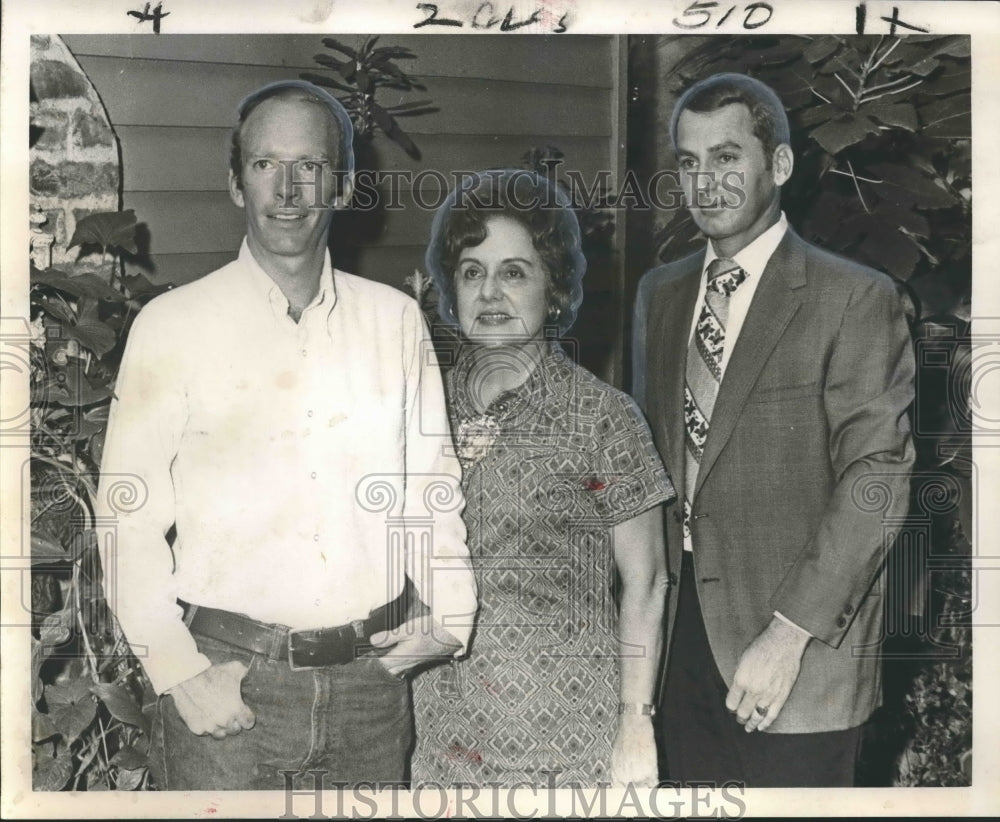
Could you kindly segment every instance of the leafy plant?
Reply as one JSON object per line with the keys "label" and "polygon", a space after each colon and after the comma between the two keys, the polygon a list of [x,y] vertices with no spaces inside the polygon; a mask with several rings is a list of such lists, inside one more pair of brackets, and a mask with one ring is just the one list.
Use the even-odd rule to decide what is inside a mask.
{"label": "leafy plant", "polygon": [[[33,631],[31,640],[33,783],[36,790],[132,790],[147,786],[147,722],[140,708],[144,679],[104,601],[94,524],[94,515],[101,452],[121,347],[131,320],[146,299],[160,292],[144,278],[119,276],[117,289],[93,273],[71,274],[51,268],[43,271],[31,266],[30,294],[32,338],[31,355],[31,531]],[[69,247],[97,246],[117,264],[121,251],[135,252],[136,215],[130,211],[91,214],[79,221]]]}
{"label": "leafy plant", "polygon": [[353,118],[356,140],[367,141],[379,130],[396,143],[412,158],[420,159],[420,149],[403,130],[396,118],[430,113],[437,110],[429,100],[411,101],[385,107],[375,100],[380,89],[391,89],[405,92],[427,90],[416,77],[408,74],[396,64],[396,60],[413,59],[417,56],[406,48],[395,46],[376,46],[379,36],[365,38],[357,48],[350,47],[333,38],[324,38],[322,42],[333,54],[321,53],[314,56],[316,62],[330,70],[331,74],[301,73],[302,79],[342,92],[339,99]]}
{"label": "leafy plant", "polygon": [[[714,38],[695,49],[679,64],[674,91],[680,91],[698,78],[727,70],[754,75],[775,89],[788,109],[797,168],[784,191],[783,203],[790,220],[806,238],[886,272],[909,284],[923,314],[963,312],[971,287],[971,105],[970,45],[968,36],[936,36],[870,37],[822,35],[807,37]],[[656,237],[661,259],[673,259],[693,248],[698,232],[686,213],[666,226]]]}

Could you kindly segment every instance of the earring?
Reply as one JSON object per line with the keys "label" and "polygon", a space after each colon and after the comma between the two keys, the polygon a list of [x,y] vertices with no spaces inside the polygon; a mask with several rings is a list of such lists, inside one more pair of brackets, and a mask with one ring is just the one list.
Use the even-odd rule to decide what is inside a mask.
{"label": "earring", "polygon": [[558,320],[561,314],[561,308],[557,306],[553,306],[549,308],[548,315],[550,320],[554,321]]}

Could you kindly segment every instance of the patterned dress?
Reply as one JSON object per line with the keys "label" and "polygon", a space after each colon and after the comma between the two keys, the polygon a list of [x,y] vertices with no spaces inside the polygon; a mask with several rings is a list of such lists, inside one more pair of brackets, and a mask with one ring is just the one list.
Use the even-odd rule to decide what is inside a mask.
{"label": "patterned dress", "polygon": [[611,751],[618,724],[619,680],[612,528],[675,495],[641,414],[633,401],[572,362],[555,344],[525,384],[497,398],[484,415],[476,413],[468,394],[469,357],[461,358],[447,380],[453,428],[463,465],[469,545],[479,586],[480,608],[468,658],[434,667],[414,679],[414,696],[417,743],[411,766],[413,783],[529,783],[541,786],[595,785],[609,780]]}

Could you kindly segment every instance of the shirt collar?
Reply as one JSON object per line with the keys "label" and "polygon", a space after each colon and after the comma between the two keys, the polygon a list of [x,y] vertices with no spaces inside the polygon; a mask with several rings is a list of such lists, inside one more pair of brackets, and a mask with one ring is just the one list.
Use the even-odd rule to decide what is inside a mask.
{"label": "shirt collar", "polygon": [[[246,279],[254,293],[269,303],[277,316],[287,315],[289,303],[278,285],[259,264],[250,250],[245,237],[239,252],[238,260],[248,275]],[[337,294],[330,255],[328,249],[324,254],[324,261],[317,294],[303,312],[303,316],[313,308],[319,306],[329,306],[327,314],[332,310],[337,301]]]}
{"label": "shirt collar", "polygon": [[[763,272],[768,262],[784,236],[788,226],[786,215],[782,211],[778,221],[766,230],[753,241],[733,256],[733,260],[747,273],[748,277],[759,277]],[[712,261],[718,257],[710,241],[707,248],[702,270],[703,275]]]}

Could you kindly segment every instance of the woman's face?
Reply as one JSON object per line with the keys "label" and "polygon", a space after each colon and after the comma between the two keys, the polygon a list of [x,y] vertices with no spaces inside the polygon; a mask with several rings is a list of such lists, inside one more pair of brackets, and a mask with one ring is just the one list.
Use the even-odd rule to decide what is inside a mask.
{"label": "woman's face", "polygon": [[528,230],[514,218],[496,215],[486,221],[486,237],[480,245],[464,248],[459,255],[455,277],[457,312],[461,329],[469,340],[484,345],[506,345],[522,343],[542,338],[548,311],[546,292],[548,276]]}

